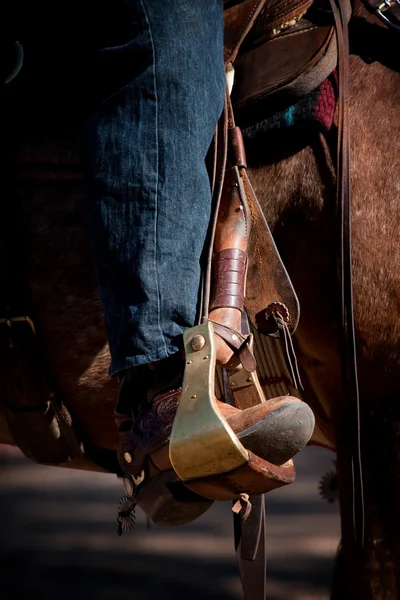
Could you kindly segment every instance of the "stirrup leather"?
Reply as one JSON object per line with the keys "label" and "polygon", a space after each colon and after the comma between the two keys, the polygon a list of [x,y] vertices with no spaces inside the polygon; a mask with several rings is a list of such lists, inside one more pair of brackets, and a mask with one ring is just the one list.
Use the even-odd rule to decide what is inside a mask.
{"label": "stirrup leather", "polygon": [[[266,401],[261,388],[257,383],[256,363],[252,351],[252,336],[242,330],[246,304],[246,283],[248,267],[248,247],[252,234],[255,196],[249,192],[244,145],[240,130],[235,124],[229,97],[226,98],[225,135],[226,145],[224,175],[219,184],[216,195],[213,229],[205,287],[202,323],[186,331],[184,337],[186,363],[181,395],[170,438],[169,457],[176,474],[191,490],[215,500],[235,499],[243,493],[262,494],[293,481],[296,476],[292,460],[280,466],[268,462],[245,448],[218,409],[215,394],[215,371],[218,364],[230,371],[230,385],[239,384],[233,400],[238,408],[242,404],[240,396],[245,396],[243,404],[255,405]],[[281,298],[278,293],[274,305],[278,305]],[[247,381],[241,381],[244,375]]]}

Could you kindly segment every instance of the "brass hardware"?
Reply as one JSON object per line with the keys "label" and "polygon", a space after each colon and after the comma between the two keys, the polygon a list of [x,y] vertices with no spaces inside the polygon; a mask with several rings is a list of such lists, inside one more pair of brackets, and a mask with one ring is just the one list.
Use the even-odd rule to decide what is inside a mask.
{"label": "brass hardware", "polygon": [[0,318],[0,324],[5,322],[8,327],[11,327],[13,322],[27,322],[29,325],[34,335],[36,335],[35,328],[32,319],[28,316],[19,316],[15,317],[5,318]]}
{"label": "brass hardware", "polygon": [[239,370],[232,372],[229,376],[230,387],[237,387],[239,388],[250,387],[254,384],[253,379],[248,372],[243,368]]}
{"label": "brass hardware", "polygon": [[[215,384],[215,372],[216,350],[212,323],[208,322],[187,330],[184,334],[184,343],[186,359],[191,358],[192,362],[186,366],[182,387],[182,392],[171,434],[169,454],[172,465],[179,478],[184,481],[225,473],[230,471],[248,462],[248,452],[242,445],[221,414],[217,406],[214,394]],[[199,351],[193,350],[192,344],[193,334],[203,336],[205,341],[204,347]],[[205,355],[209,356],[209,360],[204,360]]]}
{"label": "brass hardware", "polygon": [[129,464],[132,463],[132,459],[133,461],[131,454],[129,452],[125,452],[124,454],[124,458],[125,462]]}
{"label": "brass hardware", "polygon": [[206,343],[205,338],[201,335],[196,334],[192,339],[191,342],[191,346],[194,351],[198,351],[202,349]]}
{"label": "brass hardware", "polygon": [[[398,10],[400,4],[400,0],[385,0],[378,5],[378,6],[373,8],[376,15],[385,23],[396,30],[400,31],[400,24],[398,23],[399,19],[396,15],[396,9]],[[388,18],[385,13],[388,13],[391,18]],[[396,19],[397,23],[394,21],[391,19]],[[393,9],[393,13],[391,12]]]}
{"label": "brass hardware", "polygon": [[[253,375],[242,367],[236,370],[229,373],[229,378],[230,386],[242,389],[244,388],[248,388],[254,385],[255,381]],[[249,347],[252,353],[253,352],[254,344],[254,337],[252,333],[249,338]]]}

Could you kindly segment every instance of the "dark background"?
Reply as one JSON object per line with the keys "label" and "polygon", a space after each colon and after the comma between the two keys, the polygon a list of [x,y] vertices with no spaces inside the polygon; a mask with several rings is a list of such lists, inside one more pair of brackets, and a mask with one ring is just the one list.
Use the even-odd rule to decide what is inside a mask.
{"label": "dark background", "polygon": [[[146,520],[142,512],[137,508],[137,522],[133,532],[118,537],[116,523],[117,504],[123,492],[122,484],[112,475],[90,473],[52,467],[39,466],[22,457],[19,453],[0,446],[0,575],[2,600],[16,600],[28,598],[32,600],[93,600],[159,600],[202,600],[206,598],[222,600],[242,600],[242,594],[233,545],[231,503],[220,503],[193,524],[177,528],[146,527]],[[268,600],[328,600],[333,561],[339,537],[338,504],[330,504],[318,495],[318,481],[325,472],[332,469],[334,454],[315,448],[305,448],[296,459],[297,477],[292,485],[267,495],[268,551]]]}

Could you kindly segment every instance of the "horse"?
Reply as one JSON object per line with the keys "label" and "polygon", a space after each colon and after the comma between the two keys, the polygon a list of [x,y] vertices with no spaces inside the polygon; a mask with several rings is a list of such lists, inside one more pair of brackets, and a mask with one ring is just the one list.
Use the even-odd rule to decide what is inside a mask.
{"label": "horse", "polygon": [[[337,273],[335,229],[336,217],[335,128],[325,132],[287,131],[247,138],[246,145],[251,181],[300,301],[301,317],[293,340],[304,389],[303,398],[312,408],[317,422],[311,443],[336,451],[342,530],[331,599],[394,600],[399,597],[400,518],[396,509],[400,501],[399,454],[400,416],[397,399],[400,386],[398,342],[400,325],[398,295],[400,271],[397,248],[400,136],[397,103],[400,91],[399,64],[394,52],[396,37],[356,3],[350,25],[351,48],[349,105],[351,134],[352,246],[354,311],[361,406],[360,416],[365,528],[364,544],[357,543],[352,536],[352,509],[346,458],[342,445],[343,414],[337,409],[344,391],[337,326]],[[25,270],[31,315],[41,341],[46,364],[85,443],[86,454],[62,466],[112,472],[119,440],[113,414],[118,382],[107,375],[110,359],[93,266],[88,224],[77,155],[72,150],[76,140],[67,129],[43,136],[43,129],[32,127],[32,113],[15,111],[10,131],[16,132],[11,157],[16,171],[13,181],[19,205],[23,207]],[[0,398],[0,443],[17,445],[8,424],[5,407]],[[1,370],[1,381],[7,386],[7,371]]]}

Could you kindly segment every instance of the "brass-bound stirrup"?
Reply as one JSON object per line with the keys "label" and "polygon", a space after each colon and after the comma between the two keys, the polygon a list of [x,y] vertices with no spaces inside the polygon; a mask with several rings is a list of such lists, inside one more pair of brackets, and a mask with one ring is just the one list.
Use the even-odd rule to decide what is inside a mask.
{"label": "brass-bound stirrup", "polygon": [[181,396],[171,433],[169,454],[173,468],[182,481],[186,481],[225,473],[233,470],[247,463],[249,459],[248,453],[224,419],[216,405],[214,384],[216,357],[213,328],[212,323],[208,322],[189,329],[184,333],[184,342],[186,362]]}

